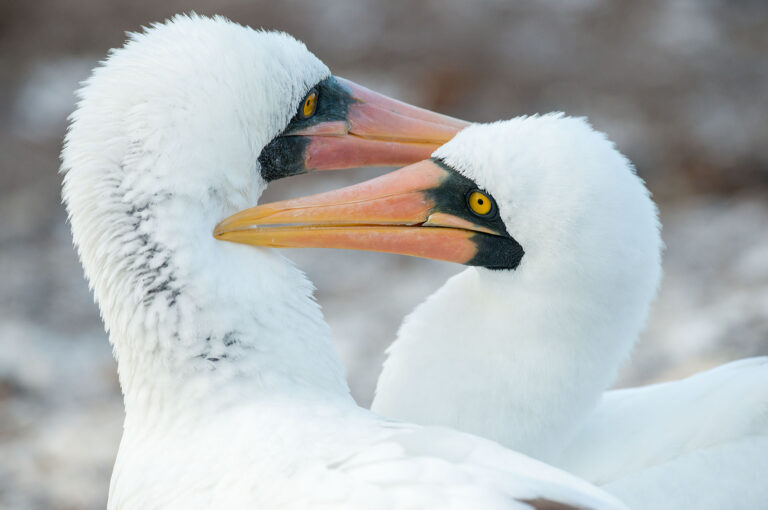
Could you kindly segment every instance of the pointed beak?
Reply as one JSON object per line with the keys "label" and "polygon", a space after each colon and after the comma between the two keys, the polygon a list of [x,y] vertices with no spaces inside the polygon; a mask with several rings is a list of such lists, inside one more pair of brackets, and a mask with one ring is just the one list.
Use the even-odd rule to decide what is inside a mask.
{"label": "pointed beak", "polygon": [[[489,222],[473,221],[471,215],[460,213],[466,202],[466,179],[429,159],[356,185],[325,193],[262,205],[240,212],[222,221],[216,228],[214,234],[218,239],[245,244],[281,248],[321,247],[386,252],[489,267],[515,267],[520,258],[514,263],[502,252],[520,247],[507,233],[501,221]],[[488,250],[494,252],[489,260]]]}
{"label": "pointed beak", "polygon": [[340,77],[332,77],[333,82],[329,95],[333,95],[334,109],[325,118],[320,113],[318,121],[287,132],[277,138],[266,148],[260,161],[267,171],[263,174],[281,176],[300,174],[310,171],[342,169],[369,166],[402,166],[428,158],[436,148],[444,144],[469,123],[464,121],[416,107],[380,94]]}

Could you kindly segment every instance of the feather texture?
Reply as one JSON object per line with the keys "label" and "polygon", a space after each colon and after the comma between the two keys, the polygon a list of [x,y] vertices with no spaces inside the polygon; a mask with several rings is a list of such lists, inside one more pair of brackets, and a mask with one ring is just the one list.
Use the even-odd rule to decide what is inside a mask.
{"label": "feather texture", "polygon": [[661,242],[656,207],[631,165],[606,138],[582,120],[551,114],[469,127],[434,153],[494,196],[508,231],[522,246],[526,254],[514,272],[471,267],[448,281],[406,318],[384,364],[372,409],[382,415],[424,424],[449,426],[495,440],[508,447],[551,462],[609,490],[634,509],[750,509],[768,506],[768,487],[755,473],[765,473],[768,466],[768,368],[765,358],[743,360],[676,382],[606,393],[643,328],[661,276]]}
{"label": "feather texture", "polygon": [[124,431],[113,473],[108,508],[113,509],[281,508],[418,509],[528,509],[546,500],[580,508],[621,509],[624,505],[584,481],[484,440],[454,431],[388,422],[357,406],[349,394],[342,367],[330,343],[329,331],[306,276],[277,252],[216,241],[211,234],[217,221],[256,202],[266,185],[258,169],[258,153],[287,124],[307,87],[328,75],[328,69],[301,44],[285,34],[255,31],[219,18],[181,16],[133,35],[123,49],[116,49],[80,90],[78,109],[73,113],[62,156],[63,196],[77,249],[116,354],[126,411]]}

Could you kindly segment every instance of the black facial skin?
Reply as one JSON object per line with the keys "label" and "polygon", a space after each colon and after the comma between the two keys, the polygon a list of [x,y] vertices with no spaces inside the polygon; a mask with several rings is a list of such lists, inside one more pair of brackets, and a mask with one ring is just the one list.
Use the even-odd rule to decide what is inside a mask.
{"label": "black facial skin", "polygon": [[[463,219],[477,225],[486,227],[502,235],[495,235],[478,232],[473,235],[471,240],[477,247],[476,255],[464,265],[485,267],[489,269],[516,269],[520,263],[524,254],[523,248],[508,232],[500,217],[498,207],[492,196],[479,188],[477,184],[461,174],[438,158],[431,158],[431,161],[449,173],[448,177],[442,181],[440,185],[427,192],[428,197],[435,203],[434,211],[450,214]],[[468,207],[467,198],[472,191],[480,191],[491,199],[492,203],[491,211],[485,216],[478,215]]]}
{"label": "black facial skin", "polygon": [[306,173],[307,169],[304,165],[304,153],[310,142],[310,137],[290,134],[320,123],[336,121],[346,121],[349,105],[356,102],[349,90],[340,84],[334,77],[330,76],[309,89],[308,93],[314,89],[318,94],[316,111],[310,118],[303,118],[301,112],[303,105],[303,98],[299,104],[297,112],[284,131],[270,142],[262,151],[258,159],[261,166],[262,177],[268,182],[281,178]]}

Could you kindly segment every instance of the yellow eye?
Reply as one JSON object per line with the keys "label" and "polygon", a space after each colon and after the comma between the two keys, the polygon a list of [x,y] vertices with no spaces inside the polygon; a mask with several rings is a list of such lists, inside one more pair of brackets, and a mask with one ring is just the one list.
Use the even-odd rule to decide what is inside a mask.
{"label": "yellow eye", "polygon": [[302,109],[301,108],[302,117],[306,119],[310,117],[315,113],[317,106],[317,100],[318,96],[317,91],[313,90],[308,93],[303,102]]}
{"label": "yellow eye", "polygon": [[476,214],[481,216],[485,216],[491,213],[493,207],[492,200],[486,195],[478,191],[472,191],[468,197],[468,203],[471,210]]}

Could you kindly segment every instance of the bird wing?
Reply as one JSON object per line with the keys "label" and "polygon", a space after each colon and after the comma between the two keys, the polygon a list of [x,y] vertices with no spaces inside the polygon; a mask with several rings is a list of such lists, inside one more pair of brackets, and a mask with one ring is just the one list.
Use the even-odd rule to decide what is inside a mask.
{"label": "bird wing", "polygon": [[[729,363],[682,380],[636,388],[606,392],[596,411],[589,416],[567,448],[558,466],[600,485],[614,483],[635,473],[664,465],[682,467],[680,458],[688,454],[692,460],[709,450],[712,458],[727,456],[731,443],[734,453],[751,442],[768,460],[768,357],[756,357]],[[712,468],[708,475],[713,479],[723,475],[720,467],[703,463],[701,469]],[[748,457],[742,460],[746,469],[750,469]]]}
{"label": "bird wing", "polygon": [[699,510],[751,510],[759,508],[768,508],[768,484],[765,477],[768,472],[768,436],[749,436],[744,438],[692,451],[671,459],[628,474],[602,487],[618,497],[632,509],[676,510],[689,508]]}
{"label": "bird wing", "polygon": [[543,463],[504,448],[490,441],[440,427],[421,427],[393,422],[381,422],[386,432],[380,439],[326,465],[324,477],[308,476],[314,480],[322,479],[323,489],[309,488],[308,498],[312,500],[311,508],[326,508],[318,503],[318,494],[326,494],[327,508],[406,509],[429,509],[568,510],[617,510],[627,508],[612,496],[586,482]]}

